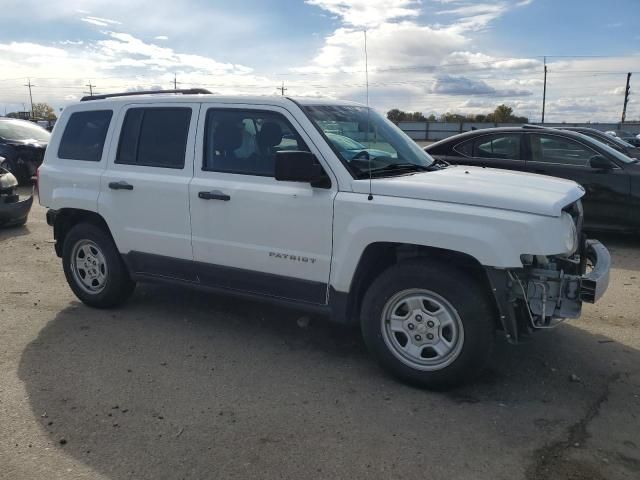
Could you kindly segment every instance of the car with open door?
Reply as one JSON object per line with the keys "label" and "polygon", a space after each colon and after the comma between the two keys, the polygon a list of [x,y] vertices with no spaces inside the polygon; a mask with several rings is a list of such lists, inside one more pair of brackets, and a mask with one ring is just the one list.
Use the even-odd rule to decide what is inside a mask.
{"label": "car with open door", "polygon": [[455,164],[497,168],[546,175],[574,180],[584,188],[586,193],[583,199],[585,228],[593,230],[640,232],[640,165],[637,159],[631,158],[603,143],[577,132],[543,127],[526,126],[520,127],[492,128],[472,131],[454,136],[425,147],[425,151],[435,158]]}

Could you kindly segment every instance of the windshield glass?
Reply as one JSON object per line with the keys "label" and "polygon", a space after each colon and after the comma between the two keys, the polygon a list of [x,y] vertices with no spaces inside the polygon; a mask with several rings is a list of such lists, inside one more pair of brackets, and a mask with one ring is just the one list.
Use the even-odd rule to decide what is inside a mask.
{"label": "windshield glass", "polygon": [[0,120],[0,138],[7,140],[16,140],[21,141],[28,140],[32,140],[40,142],[48,142],[50,137],[50,133],[41,127],[28,121],[14,120]]}
{"label": "windshield glass", "polygon": [[424,170],[433,164],[433,159],[427,154],[411,139],[395,125],[373,110],[363,106],[313,105],[304,107],[306,112],[330,142],[334,150],[356,178],[368,177],[370,169],[372,175],[395,175]]}
{"label": "windshield glass", "polygon": [[587,140],[591,143],[595,143],[599,148],[604,150],[616,159],[623,163],[627,164],[632,163],[636,163],[637,160],[629,157],[617,150],[604,143],[584,134],[581,134],[582,137]]}
{"label": "windshield glass", "polygon": [[618,137],[611,136],[603,132],[588,130],[580,130],[576,129],[575,131],[584,135],[588,136],[608,145],[614,148],[618,147],[623,149],[634,148],[632,145]]}

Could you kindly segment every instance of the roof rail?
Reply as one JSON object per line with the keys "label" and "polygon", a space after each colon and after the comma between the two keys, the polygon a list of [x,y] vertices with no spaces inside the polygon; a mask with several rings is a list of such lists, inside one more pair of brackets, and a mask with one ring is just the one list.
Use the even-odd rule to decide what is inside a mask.
{"label": "roof rail", "polygon": [[180,94],[212,94],[209,90],[202,88],[191,88],[189,89],[181,89],[159,90],[124,92],[111,94],[91,95],[82,97],[80,101],[88,101],[104,99],[115,97],[134,96],[140,95],[159,94],[171,93]]}
{"label": "roof rail", "polygon": [[543,129],[550,128],[552,127],[547,127],[543,125],[528,124],[524,124],[522,127],[526,129]]}

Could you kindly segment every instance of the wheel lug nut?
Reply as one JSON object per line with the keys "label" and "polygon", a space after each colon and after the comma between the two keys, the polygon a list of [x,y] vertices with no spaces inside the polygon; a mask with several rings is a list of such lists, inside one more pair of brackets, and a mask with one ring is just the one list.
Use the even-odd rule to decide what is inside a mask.
{"label": "wheel lug nut", "polygon": [[429,340],[433,340],[434,336],[433,334],[429,333],[426,335]]}
{"label": "wheel lug nut", "polygon": [[427,324],[427,326],[432,328],[435,325],[433,321],[428,321]]}
{"label": "wheel lug nut", "polygon": [[414,324],[410,323],[407,326],[407,328],[410,330],[414,330],[415,327]]}
{"label": "wheel lug nut", "polygon": [[421,341],[422,339],[421,335],[415,335],[415,337],[414,337],[416,341]]}
{"label": "wheel lug nut", "polygon": [[421,315],[417,315],[416,314],[415,319],[417,322],[421,322],[422,321],[422,317]]}

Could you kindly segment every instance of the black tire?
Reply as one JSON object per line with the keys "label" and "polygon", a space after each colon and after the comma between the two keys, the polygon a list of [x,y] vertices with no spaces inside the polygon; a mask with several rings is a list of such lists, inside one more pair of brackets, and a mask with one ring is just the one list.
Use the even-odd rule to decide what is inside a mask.
{"label": "black tire", "polygon": [[[424,388],[439,389],[448,388],[468,381],[478,375],[485,366],[493,348],[496,326],[495,307],[486,289],[468,273],[446,264],[419,259],[414,259],[392,266],[376,278],[364,296],[361,312],[361,327],[365,343],[372,354],[384,368],[407,383]],[[387,301],[393,304],[394,298],[402,298],[403,292],[435,292],[458,316],[450,315],[458,332],[462,331],[462,340],[457,333],[456,349],[451,351],[448,357],[443,357],[443,366],[414,367],[411,360],[401,360],[402,355],[401,348],[396,347],[393,338],[402,339],[405,333],[386,333],[388,322],[383,323],[382,316],[388,316]],[[436,325],[436,340],[447,334]],[[424,346],[419,346],[420,356],[425,355]],[[419,318],[408,312],[407,319]],[[437,354],[426,345],[427,353]],[[413,322],[413,327],[427,328]],[[403,325],[411,326],[403,320]],[[433,368],[427,371],[420,368]]]}
{"label": "black tire", "polygon": [[[128,299],[135,289],[135,284],[130,277],[122,258],[109,234],[96,225],[85,223],[80,223],[71,228],[64,239],[62,256],[64,272],[68,283],[75,295],[86,305],[97,308],[110,308],[121,304]],[[87,291],[73,273],[72,258],[75,246],[87,241],[93,242],[99,249],[104,259],[107,274],[102,288],[99,292],[92,293]]]}

